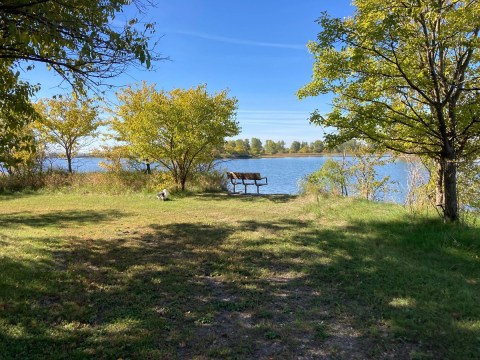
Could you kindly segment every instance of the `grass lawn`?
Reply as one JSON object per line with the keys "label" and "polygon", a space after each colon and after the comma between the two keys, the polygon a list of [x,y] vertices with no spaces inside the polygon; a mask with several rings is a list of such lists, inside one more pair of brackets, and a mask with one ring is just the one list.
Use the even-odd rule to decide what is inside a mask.
{"label": "grass lawn", "polygon": [[0,196],[0,359],[209,359],[213,358],[264,359],[480,359],[480,227],[460,228],[443,224],[434,217],[411,217],[401,207],[349,199],[309,199],[284,196],[252,196],[200,195],[159,202],[152,196],[137,194],[126,196],[34,193]]}

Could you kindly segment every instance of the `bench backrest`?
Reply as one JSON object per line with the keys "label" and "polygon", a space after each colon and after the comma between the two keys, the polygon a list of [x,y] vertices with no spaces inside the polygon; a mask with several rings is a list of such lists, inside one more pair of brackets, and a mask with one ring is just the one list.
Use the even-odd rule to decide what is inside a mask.
{"label": "bench backrest", "polygon": [[243,173],[244,178],[242,179],[249,180],[261,180],[261,178],[260,173]]}
{"label": "bench backrest", "polygon": [[229,179],[237,179],[241,180],[242,178],[243,173],[235,172],[228,172],[227,175]]}
{"label": "bench backrest", "polygon": [[261,176],[260,173],[250,173],[232,172],[228,172],[227,175],[229,179],[248,180],[261,180]]}

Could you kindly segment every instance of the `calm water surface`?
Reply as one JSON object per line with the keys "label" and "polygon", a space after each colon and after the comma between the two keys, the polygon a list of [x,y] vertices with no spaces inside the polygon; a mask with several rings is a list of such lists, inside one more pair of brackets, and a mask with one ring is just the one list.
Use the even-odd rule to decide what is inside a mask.
{"label": "calm water surface", "polygon": [[[268,194],[299,194],[299,182],[307,175],[317,170],[330,158],[341,161],[341,157],[329,156],[324,157],[296,157],[274,158],[242,159],[227,160],[218,165],[218,168],[227,171],[250,172],[259,172],[263,176],[268,177],[268,185],[261,188],[261,193]],[[395,191],[385,195],[385,201],[389,201],[403,203],[406,193],[408,174],[408,164],[402,161],[397,161],[394,163],[377,168],[380,177],[389,175],[392,181],[398,183],[394,186]],[[78,158],[73,160],[73,170],[80,172],[102,171],[98,164],[105,159],[99,158]],[[66,160],[62,159],[56,159],[52,160],[52,167],[63,168],[67,168]],[[248,187],[248,192],[255,192],[256,188],[253,186]]]}
{"label": "calm water surface", "polygon": [[[268,185],[261,188],[261,193],[274,194],[298,194],[299,190],[299,184],[304,177],[319,169],[328,159],[341,160],[341,157],[337,157],[333,156],[329,157],[323,157],[262,158],[258,159],[239,159],[231,160],[221,165],[228,171],[251,172],[259,172],[268,178]],[[385,201],[399,202],[403,203],[406,193],[406,188],[408,176],[408,166],[406,162],[397,161],[394,163],[385,165],[377,169],[379,177],[390,176],[392,181],[399,183],[394,186],[397,191],[385,195]],[[256,187],[249,187],[249,191],[256,192]]]}

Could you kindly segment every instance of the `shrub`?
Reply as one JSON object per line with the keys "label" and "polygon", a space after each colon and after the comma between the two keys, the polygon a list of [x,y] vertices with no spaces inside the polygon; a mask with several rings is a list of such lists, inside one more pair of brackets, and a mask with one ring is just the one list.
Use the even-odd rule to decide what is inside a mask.
{"label": "shrub", "polygon": [[[409,163],[409,173],[407,190],[408,190],[405,204],[412,214],[422,213],[434,208],[438,211],[435,202],[435,186],[436,179],[435,164],[431,160],[415,157],[406,159]],[[461,220],[465,222],[475,218],[480,212],[480,163],[473,161],[466,161],[458,163],[458,203]]]}
{"label": "shrub", "polygon": [[199,192],[212,192],[227,191],[227,179],[225,175],[222,171],[214,170],[204,171],[195,173],[192,180],[191,188]]}
{"label": "shrub", "polygon": [[85,173],[79,173],[73,174],[71,186],[72,191],[97,193],[122,194],[136,192],[147,191],[147,186],[149,178],[147,174],[141,172],[125,171],[114,173],[99,172]]}
{"label": "shrub", "polygon": [[304,189],[308,192],[312,191],[315,193],[339,195],[348,196],[348,182],[350,175],[350,171],[348,166],[344,161],[340,162],[332,159],[328,159],[319,170],[309,175],[306,180]]}
{"label": "shrub", "polygon": [[470,162],[459,163],[458,176],[459,202],[461,210],[466,210],[473,212],[480,213],[480,161],[470,161]]}
{"label": "shrub", "polygon": [[170,172],[164,171],[155,172],[149,176],[149,180],[146,188],[150,191],[156,192],[161,191],[166,188],[170,192],[175,192],[179,190],[179,188]]}
{"label": "shrub", "polygon": [[4,193],[7,192],[14,192],[28,189],[35,190],[41,188],[43,185],[42,177],[35,173],[23,173],[8,175],[9,174],[0,173],[0,192]]}
{"label": "shrub", "polygon": [[388,175],[380,178],[376,168],[396,160],[392,157],[386,156],[382,153],[373,153],[367,149],[361,149],[356,152],[354,158],[348,162],[344,156],[340,162],[329,158],[319,170],[311,174],[306,178],[302,187],[304,192],[318,194],[328,194],[346,196],[351,195],[373,201],[378,200],[384,195],[393,191],[390,187],[394,184]]}
{"label": "shrub", "polygon": [[[165,189],[172,193],[179,191],[179,187],[169,172],[159,171],[149,175],[142,171],[129,171],[74,173],[70,174],[60,170],[50,170],[46,172],[29,172],[10,175],[0,173],[0,192],[15,192],[29,189],[34,190],[42,189],[46,191],[71,191],[83,193],[123,194],[137,192],[155,193]],[[226,189],[226,179],[220,171],[197,172],[192,178],[189,188],[189,192],[214,192]]]}

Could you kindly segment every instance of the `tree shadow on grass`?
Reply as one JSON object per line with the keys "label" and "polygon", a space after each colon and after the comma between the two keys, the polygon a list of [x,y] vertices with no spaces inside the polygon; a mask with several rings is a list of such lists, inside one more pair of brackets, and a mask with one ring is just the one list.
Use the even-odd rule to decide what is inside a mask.
{"label": "tree shadow on grass", "polygon": [[129,215],[124,212],[116,210],[100,211],[58,210],[46,213],[15,212],[0,214],[0,227],[7,228],[14,228],[20,226],[39,227],[43,227],[64,225],[94,223],[107,221],[111,219]]}
{"label": "tree shadow on grass", "polygon": [[[470,244],[476,235],[468,229],[450,228],[436,220],[404,221],[352,221],[343,232],[322,232],[321,237],[328,239],[324,244],[327,253],[337,254],[335,262],[328,264],[318,264],[309,268],[310,276],[319,284],[330,287],[336,294],[331,300],[340,305],[344,312],[348,313],[358,328],[363,328],[364,337],[373,340],[372,356],[381,358],[388,354],[397,358],[478,358],[480,354],[480,331],[474,326],[480,322],[480,311],[476,304],[480,294],[478,283],[480,276],[480,264],[478,256],[471,252]],[[457,242],[458,251],[452,251],[452,238],[458,234],[458,229],[463,235],[463,245]],[[300,237],[297,241],[306,241]],[[463,247],[467,252],[459,250]]]}
{"label": "tree shadow on grass", "polygon": [[11,192],[1,191],[0,189],[0,203],[9,201],[13,200],[17,200],[21,198],[30,198],[36,196],[42,195],[40,192],[32,190],[30,191],[25,190],[17,192]]}
{"label": "tree shadow on grass", "polygon": [[[195,223],[152,225],[147,233],[125,234],[111,241],[68,238],[68,245],[55,250],[52,262],[7,264],[2,282],[29,289],[23,302],[19,298],[3,310],[2,317],[9,326],[1,330],[0,351],[8,358],[88,358],[230,358],[247,359],[290,358],[318,359],[325,358],[359,359],[376,358],[479,358],[479,329],[467,326],[480,320],[479,310],[473,301],[479,294],[478,284],[467,282],[479,278],[478,259],[464,263],[462,254],[446,254],[441,246],[427,251],[410,242],[411,237],[425,239],[442,235],[433,224],[377,221],[367,223],[352,221],[344,230],[318,227],[313,222],[291,219],[272,221],[244,221],[233,227]],[[8,270],[18,266],[22,269],[13,276]]]}
{"label": "tree shadow on grass", "polygon": [[236,194],[228,193],[206,193],[204,194],[196,195],[195,197],[200,200],[211,201],[237,201],[248,202],[261,201],[266,200],[275,203],[286,203],[296,199],[299,196],[295,195],[283,194],[258,194],[250,193],[246,194],[240,193]]}

